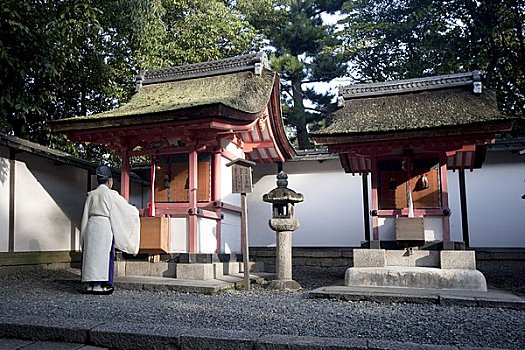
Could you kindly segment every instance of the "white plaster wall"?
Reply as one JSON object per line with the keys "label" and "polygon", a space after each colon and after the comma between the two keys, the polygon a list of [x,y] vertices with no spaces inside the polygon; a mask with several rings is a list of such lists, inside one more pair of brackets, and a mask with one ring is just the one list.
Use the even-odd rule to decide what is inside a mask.
{"label": "white plaster wall", "polygon": [[10,187],[10,175],[9,156],[9,152],[8,148],[4,147],[0,147],[0,252],[8,252],[9,226],[9,209]]}
{"label": "white plaster wall", "polygon": [[187,218],[170,218],[170,253],[187,252]]}
{"label": "white plaster wall", "polygon": [[201,253],[214,253],[217,247],[216,228],[216,220],[199,217],[198,220],[198,251]]}
{"label": "white plaster wall", "polygon": [[387,240],[391,241],[395,240],[395,219],[393,218],[389,218],[379,217],[378,220],[378,226],[379,240]]}
{"label": "white plaster wall", "polygon": [[[233,253],[241,253],[240,236],[240,214],[223,211],[224,217],[221,224],[221,238],[220,242],[221,246],[220,252],[228,254]],[[249,244],[252,237],[252,235],[248,227]]]}
{"label": "white plaster wall", "polygon": [[16,163],[15,200],[15,251],[63,251],[79,249],[79,226],[86,194],[87,171],[65,165],[54,165],[51,161],[28,154],[20,154]]}
{"label": "white plaster wall", "polygon": [[[424,229],[425,240],[428,241],[443,240],[443,226],[441,217],[425,217],[423,221]],[[388,218],[378,218],[379,236],[379,240],[383,240],[396,241],[396,229],[395,218],[390,217]]]}
{"label": "white plaster wall", "polygon": [[[451,211],[450,222],[450,239],[453,241],[463,241],[462,231],[461,216],[460,196],[459,185],[459,176],[457,171],[448,171],[448,189],[449,207]],[[483,171],[479,169],[475,171]]]}
{"label": "white plaster wall", "polygon": [[[241,217],[239,214],[224,210],[222,212],[224,217],[221,221],[220,253],[240,253],[240,225]],[[240,194],[236,193],[232,193],[232,168],[225,165],[232,161],[224,157],[221,157],[221,201],[238,207],[241,205]],[[240,158],[245,158],[245,156],[241,149],[227,140],[223,139],[221,145],[224,148],[233,154]]]}
{"label": "white plaster wall", "polygon": [[[240,194],[232,194],[232,172],[231,168],[225,165],[232,161],[224,157],[221,157],[221,197],[223,202],[235,205],[240,206]],[[245,158],[244,153],[234,144],[230,142],[226,143],[227,140],[222,140],[222,146],[227,150],[235,155],[240,158]]]}
{"label": "white plaster wall", "polygon": [[443,240],[443,219],[440,217],[424,217],[424,232],[426,241],[430,241]]}
{"label": "white plaster wall", "polygon": [[[364,237],[361,177],[357,175],[345,174],[341,167],[338,158],[321,162],[315,161],[289,162],[283,165],[283,170],[288,173],[289,188],[303,194],[305,198],[305,202],[296,204],[296,216],[301,226],[293,235],[293,246],[359,246]],[[254,178],[255,185],[254,190],[248,197],[250,246],[270,246],[275,245],[275,235],[268,225],[268,220],[271,215],[271,204],[262,201],[262,196],[276,187],[276,165],[271,165],[257,166]]]}
{"label": "white plaster wall", "polygon": [[525,155],[514,154],[510,152],[496,151],[487,153],[486,159],[482,169],[466,173],[467,207],[468,207],[470,243],[471,247],[525,247],[525,200],[520,198],[525,192]]}

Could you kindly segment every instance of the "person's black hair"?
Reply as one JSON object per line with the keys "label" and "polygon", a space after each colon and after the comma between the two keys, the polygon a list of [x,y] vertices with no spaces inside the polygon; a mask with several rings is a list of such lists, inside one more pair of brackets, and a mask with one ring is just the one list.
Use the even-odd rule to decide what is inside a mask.
{"label": "person's black hair", "polygon": [[105,184],[111,177],[112,179],[112,175],[111,171],[109,167],[105,165],[101,165],[97,167],[96,172],[97,180],[98,184]]}

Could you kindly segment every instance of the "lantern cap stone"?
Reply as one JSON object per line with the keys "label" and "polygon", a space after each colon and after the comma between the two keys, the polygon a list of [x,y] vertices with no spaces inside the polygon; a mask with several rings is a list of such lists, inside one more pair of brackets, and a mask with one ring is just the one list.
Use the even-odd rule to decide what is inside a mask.
{"label": "lantern cap stone", "polygon": [[287,182],[288,175],[282,170],[277,176],[277,185],[278,187],[272,190],[268,193],[263,195],[263,201],[270,203],[296,203],[303,202],[304,198],[303,194],[294,191],[288,188],[288,180]]}

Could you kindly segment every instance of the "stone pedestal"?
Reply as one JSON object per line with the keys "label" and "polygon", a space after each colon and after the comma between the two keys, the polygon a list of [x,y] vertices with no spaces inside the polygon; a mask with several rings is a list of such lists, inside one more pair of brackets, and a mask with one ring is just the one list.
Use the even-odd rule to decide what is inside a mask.
{"label": "stone pedestal", "polygon": [[292,279],[292,231],[283,231],[279,232],[276,232],[276,280],[270,282],[269,287],[273,289],[289,289],[296,290],[301,288],[300,284]]}
{"label": "stone pedestal", "polygon": [[[296,290],[301,288],[300,284],[292,279],[292,235],[293,231],[276,231],[276,280],[270,282],[269,287],[273,289],[287,289]],[[279,221],[281,225],[278,225],[274,222],[272,226],[272,221],[277,221],[274,219],[270,220],[270,225],[275,229],[291,228],[292,230],[296,229],[298,225],[297,221],[285,224],[280,219]],[[285,221],[291,221],[290,219]]]}

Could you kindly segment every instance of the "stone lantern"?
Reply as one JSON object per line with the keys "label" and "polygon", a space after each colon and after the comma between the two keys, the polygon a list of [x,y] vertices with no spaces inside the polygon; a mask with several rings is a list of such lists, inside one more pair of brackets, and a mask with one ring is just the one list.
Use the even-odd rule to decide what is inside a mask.
{"label": "stone lantern", "polygon": [[272,217],[269,221],[270,228],[276,232],[276,280],[271,281],[269,287],[275,289],[290,289],[295,290],[301,288],[300,284],[292,279],[292,232],[299,228],[299,223],[295,217],[295,211],[294,204],[304,201],[304,196],[288,188],[287,174],[282,171],[277,175],[277,188],[262,196],[264,202],[272,203]]}

